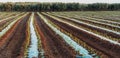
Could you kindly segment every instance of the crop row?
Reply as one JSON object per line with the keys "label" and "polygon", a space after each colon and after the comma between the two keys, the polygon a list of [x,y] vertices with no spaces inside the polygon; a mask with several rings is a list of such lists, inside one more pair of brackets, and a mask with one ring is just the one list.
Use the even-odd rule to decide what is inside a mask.
{"label": "crop row", "polygon": [[[115,54],[117,55],[117,53],[120,53],[118,52],[119,46],[119,42],[117,46],[115,41],[113,44],[113,41],[108,39],[96,34],[89,31],[85,30],[70,23],[64,21],[58,18],[54,18],[56,17],[49,15],[45,15],[44,13],[44,17],[45,16],[48,18],[54,23],[64,30],[65,30],[69,33],[75,36],[80,40],[81,40],[93,48],[94,48],[104,53],[105,54],[109,55],[111,57],[116,57]],[[116,47],[116,49],[115,51],[113,47]],[[112,49],[109,49],[110,47]],[[116,56],[118,57],[120,56]],[[109,50],[109,53],[108,51]]]}

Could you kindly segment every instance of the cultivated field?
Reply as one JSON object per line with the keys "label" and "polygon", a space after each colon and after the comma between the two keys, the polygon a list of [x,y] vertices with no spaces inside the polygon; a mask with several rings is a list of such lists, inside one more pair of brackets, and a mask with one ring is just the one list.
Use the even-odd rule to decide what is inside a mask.
{"label": "cultivated field", "polygon": [[120,58],[120,12],[118,11],[98,11],[92,12],[88,11],[84,12],[77,11],[73,11],[71,12],[0,12],[0,58]]}

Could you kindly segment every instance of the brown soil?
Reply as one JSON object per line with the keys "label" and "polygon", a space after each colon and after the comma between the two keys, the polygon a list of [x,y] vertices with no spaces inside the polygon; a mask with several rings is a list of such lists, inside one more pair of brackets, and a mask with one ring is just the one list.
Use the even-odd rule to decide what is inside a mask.
{"label": "brown soil", "polygon": [[35,22],[38,24],[34,24],[37,26],[37,29],[41,37],[43,48],[45,52],[45,58],[75,58],[75,54],[76,54],[74,50],[68,45],[67,45],[63,39],[48,27],[36,13],[35,18],[36,16]]}
{"label": "brown soil", "polygon": [[[87,25],[76,22],[65,18],[59,17],[60,18],[66,21],[74,23],[79,26],[80,25],[86,28],[88,28],[92,30],[94,30],[98,32],[103,33],[114,38],[119,39],[120,37],[120,35],[112,32],[108,32],[108,31],[97,28],[92,27]],[[86,21],[88,20],[83,20]],[[112,26],[111,29],[113,28]]]}
{"label": "brown soil", "polygon": [[[15,18],[18,16],[5,20],[1,21],[0,24],[0,32],[10,23],[15,20]],[[22,13],[21,15],[23,15]],[[7,25],[6,26],[6,24],[7,24]]]}
{"label": "brown soil", "polygon": [[20,50],[20,48],[21,48],[23,43],[26,38],[26,33],[25,35],[26,29],[26,23],[29,18],[30,14],[20,19],[12,28],[13,29],[10,29],[2,38],[2,42],[4,43],[1,43],[0,48],[0,58],[17,58],[15,57],[19,56],[20,52],[19,54]]}
{"label": "brown soil", "polygon": [[102,53],[109,56],[107,57],[114,58],[120,58],[120,54],[119,56],[120,52],[120,46],[116,45],[113,44],[107,41],[102,40],[99,38],[91,34],[89,34],[81,30],[75,28],[71,26],[64,23],[58,21],[48,16],[44,15],[46,17],[50,20],[61,28],[70,33],[78,38],[80,38],[78,39],[83,41],[87,44],[93,48],[99,50],[97,51],[104,52]]}

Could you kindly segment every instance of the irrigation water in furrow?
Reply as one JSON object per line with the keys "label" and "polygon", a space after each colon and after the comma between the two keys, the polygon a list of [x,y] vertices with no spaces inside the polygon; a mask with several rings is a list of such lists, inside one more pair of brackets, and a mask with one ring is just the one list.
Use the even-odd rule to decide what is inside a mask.
{"label": "irrigation water in furrow", "polygon": [[84,48],[78,44],[74,41],[73,42],[72,38],[67,35],[63,33],[52,25],[52,24],[49,23],[46,18],[45,18],[41,15],[39,13],[40,16],[47,25],[57,34],[62,37],[64,41],[74,49],[74,50],[80,52],[78,53],[84,56],[76,56],[79,57],[88,58],[92,58],[92,54],[91,56],[88,51]]}
{"label": "irrigation water in furrow", "polygon": [[17,15],[8,17],[0,20],[0,22],[5,21],[3,20],[7,20],[20,15],[20,14]]}
{"label": "irrigation water in furrow", "polygon": [[19,23],[17,22],[21,22],[19,21],[27,15],[29,14],[28,13],[24,14],[24,15],[17,18],[16,19],[15,21],[14,21],[10,24],[4,29],[3,29],[1,33],[0,31],[0,46],[4,45],[5,46],[4,42],[10,41],[8,39],[7,41],[7,36],[8,38],[11,34],[9,33],[15,30],[13,29],[17,27],[15,26]]}
{"label": "irrigation water in furrow", "polygon": [[[92,20],[91,18],[80,18],[80,19],[82,19],[82,20],[86,20],[92,23],[92,22],[97,24],[100,24],[100,25],[110,26],[110,27],[119,28],[120,24],[117,23],[109,23],[108,21],[101,21],[102,20],[98,21],[99,19]],[[74,17],[75,19],[76,17]],[[112,20],[111,22],[113,22]],[[78,19],[79,19],[79,18]]]}
{"label": "irrigation water in furrow", "polygon": [[[94,30],[98,32],[99,34],[100,32],[102,36],[106,35],[112,37],[109,39],[114,38],[114,40],[118,41],[120,38],[120,33],[115,31],[114,31],[104,28],[93,25],[83,22],[80,21],[75,19],[68,18],[66,17],[67,18],[61,17],[57,17],[60,18],[60,19],[68,22],[72,22],[71,23],[76,25],[77,26],[89,29],[90,30]],[[104,33],[104,34],[103,35],[103,33]]]}
{"label": "irrigation water in furrow", "polygon": [[[45,58],[44,55],[44,51],[42,43],[43,42],[42,39],[44,39],[43,34],[42,34],[40,29],[36,21],[36,19],[38,19],[39,18],[37,14],[36,13],[35,11],[34,19],[34,23],[35,29],[38,39],[38,48],[39,54],[38,58]],[[41,37],[41,35],[42,35],[42,36]]]}
{"label": "irrigation water in furrow", "polygon": [[11,23],[5,28],[0,32],[0,39],[1,37],[2,36],[14,25],[18,20],[26,15],[27,14],[24,15],[17,18],[15,19],[17,20],[15,20]]}
{"label": "irrigation water in furrow", "polygon": [[[102,23],[102,22],[97,22],[98,21],[90,20],[90,19],[81,18],[80,20],[79,18],[75,18],[74,20],[73,18],[65,17],[65,16],[59,16],[58,14],[57,17],[62,18],[62,19],[69,19],[69,20],[75,21],[75,22],[82,23],[82,24],[87,24],[87,25],[90,25],[94,27],[101,29],[114,33],[120,34],[119,32],[117,32],[116,30],[109,30],[108,28],[102,27],[103,26],[109,27],[110,29],[117,29],[120,30],[120,27],[119,26],[115,26],[115,25],[114,26],[106,23]],[[93,25],[96,24],[96,25]],[[88,24],[88,23],[90,23]],[[101,26],[99,27],[99,26]],[[56,15],[55,15],[56,16]],[[101,28],[100,27],[101,27]]]}
{"label": "irrigation water in furrow", "polygon": [[31,33],[30,40],[31,38],[30,43],[30,47],[28,49],[28,58],[38,58],[39,53],[38,48],[38,40],[35,30],[33,23],[34,25],[33,20],[34,22],[34,13],[31,14],[30,25],[30,35]]}
{"label": "irrigation water in furrow", "polygon": [[[103,23],[113,24],[116,25],[116,24],[120,25],[120,23],[108,20],[106,20],[102,18],[103,19],[92,17],[87,16],[89,17],[86,16],[81,16],[81,18],[90,19],[94,21],[97,21]],[[79,16],[78,15],[78,17],[79,17]]]}
{"label": "irrigation water in furrow", "polygon": [[120,25],[119,21],[120,23],[120,19],[116,17],[109,17],[111,16],[106,17],[94,16],[91,18],[96,18],[101,19],[107,21],[116,22],[114,23],[119,23]]}
{"label": "irrigation water in furrow", "polygon": [[25,14],[22,13],[20,14],[19,14],[15,16],[8,19],[4,20],[0,22],[0,32],[12,22],[15,20],[17,20],[15,19]]}
{"label": "irrigation water in furrow", "polygon": [[21,14],[19,13],[15,13],[17,12],[13,13],[7,13],[6,15],[0,16],[0,20],[2,20],[8,17],[10,17],[14,16],[18,14]]}
{"label": "irrigation water in furrow", "polygon": [[86,44],[101,52],[106,55],[108,55],[108,57],[110,57],[119,58],[120,56],[119,57],[120,50],[119,52],[120,46],[116,45],[116,43],[114,44],[109,42],[109,40],[107,40],[107,39],[93,33],[85,30],[76,26],[66,22],[58,20],[55,20],[58,18],[54,19],[56,18],[52,18],[46,15],[43,16],[47,16],[45,17],[49,18],[49,20],[50,20],[61,28],[72,34],[77,37],[79,37],[77,38],[83,41],[87,43]]}
{"label": "irrigation water in furrow", "polygon": [[[109,35],[119,39],[120,33],[118,32],[114,32],[113,30],[113,32],[110,30],[106,30],[106,29],[95,26],[93,26],[89,24],[79,21],[78,21],[74,19],[69,19],[71,18],[67,19],[59,17],[61,18],[58,19],[56,16],[56,19],[66,21],[66,22],[70,23],[68,22],[73,22],[74,24],[72,25],[75,25],[79,27],[79,25],[83,25],[83,27],[88,27],[90,29],[96,30],[100,32],[104,32],[105,34],[105,32]],[[115,44],[120,45],[120,43],[117,42],[109,39],[108,38],[104,37],[105,38],[107,39],[103,39],[109,41],[110,41],[110,42]],[[103,37],[102,35],[101,37]],[[115,35],[114,36],[114,34],[115,34]],[[100,35],[99,34],[99,36],[100,36]]]}
{"label": "irrigation water in furrow", "polygon": [[85,19],[92,22],[99,24],[103,25],[101,24],[108,26],[115,28],[120,28],[120,23],[115,22],[111,21],[113,23],[109,24],[111,23],[107,23],[110,21],[104,21],[97,19],[93,18],[95,19],[91,18],[81,18],[85,20]]}
{"label": "irrigation water in furrow", "polygon": [[[73,20],[77,19],[78,21],[89,22],[89,24],[93,24],[92,25],[96,24],[97,27],[97,25],[101,27],[106,28],[105,26],[109,27],[111,29],[118,29],[113,31],[116,31],[120,29],[120,28],[118,24],[113,25],[108,23],[105,23],[108,21],[104,22],[95,21],[99,19],[95,19],[91,20],[91,18],[79,17],[71,17],[76,19]],[[64,17],[66,16],[55,15],[55,16]]]}
{"label": "irrigation water in furrow", "polygon": [[[26,38],[27,37],[25,33],[26,31],[26,23],[29,17],[29,13],[28,15],[22,18],[20,18],[20,19],[17,23],[16,21],[16,25],[15,23],[14,26],[6,33],[2,39],[5,40],[3,39],[7,39],[4,44],[3,43],[0,47],[0,58],[18,58],[16,57],[20,55],[20,51],[24,41]],[[23,50],[23,52],[24,52],[24,51]]]}
{"label": "irrigation water in furrow", "polygon": [[42,19],[42,18],[37,15],[36,18],[37,25],[36,23],[37,26],[38,24],[38,30],[40,31],[38,31],[41,37],[42,43],[43,48],[45,53],[45,58],[75,58],[75,52],[70,46],[66,44],[64,40],[63,41],[62,37],[57,34],[50,28],[49,29],[49,25],[48,27],[43,20]]}

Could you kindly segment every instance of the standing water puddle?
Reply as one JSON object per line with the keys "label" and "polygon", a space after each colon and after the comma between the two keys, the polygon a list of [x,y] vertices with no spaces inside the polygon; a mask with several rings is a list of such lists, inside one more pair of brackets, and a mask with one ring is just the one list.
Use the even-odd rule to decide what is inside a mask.
{"label": "standing water puddle", "polygon": [[34,18],[34,13],[32,13],[30,24],[30,29],[31,39],[31,43],[29,48],[28,49],[28,58],[38,58],[39,51],[38,50],[38,39],[36,34],[35,31],[33,24],[33,18],[34,20],[33,16]]}

